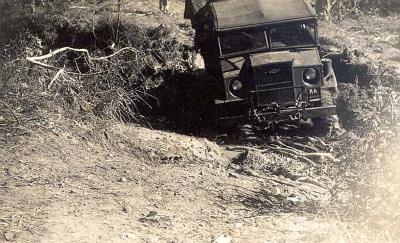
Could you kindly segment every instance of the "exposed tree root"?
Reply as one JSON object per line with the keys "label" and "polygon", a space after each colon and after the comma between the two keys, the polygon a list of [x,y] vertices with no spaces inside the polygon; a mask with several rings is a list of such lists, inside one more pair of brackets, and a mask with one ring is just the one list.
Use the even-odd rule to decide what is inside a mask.
{"label": "exposed tree root", "polygon": [[246,174],[247,175],[255,177],[269,181],[291,187],[296,188],[300,190],[308,192],[323,193],[327,190],[326,186],[312,180],[300,180],[293,181],[291,180],[285,180],[273,175],[264,175],[259,173],[254,170],[241,168]]}
{"label": "exposed tree root", "polygon": [[[319,151],[315,148],[307,145],[307,150],[312,152],[305,152],[294,147],[289,146],[280,141],[276,144],[268,145],[263,145],[264,149],[245,146],[230,146],[226,147],[226,149],[235,151],[239,150],[250,151],[256,151],[264,154],[271,152],[283,155],[293,159],[295,159],[305,163],[311,166],[315,166],[318,161],[325,160],[333,162],[338,162],[339,160],[334,157],[331,153],[321,152],[317,152]],[[294,146],[299,147],[302,145],[297,143]]]}

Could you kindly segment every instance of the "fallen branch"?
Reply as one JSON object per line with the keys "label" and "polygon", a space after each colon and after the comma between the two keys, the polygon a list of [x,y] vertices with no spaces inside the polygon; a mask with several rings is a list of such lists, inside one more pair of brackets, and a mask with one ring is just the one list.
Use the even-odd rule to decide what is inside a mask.
{"label": "fallen branch", "polygon": [[[80,49],[68,47],[64,47],[59,49],[58,49],[45,55],[32,57],[28,57],[25,59],[29,62],[42,67],[56,71],[57,71],[55,75],[49,83],[47,89],[51,88],[55,81],[57,81],[60,76],[65,73],[70,74],[75,74],[81,76],[85,76],[80,71],[76,72],[66,71],[65,68],[62,68],[51,65],[42,61],[51,58],[60,53],[63,53],[69,51],[79,52],[83,53],[85,57],[88,64],[95,60],[100,61],[109,59],[125,51],[130,51],[135,53],[136,57],[139,52],[137,49],[130,47],[125,47],[110,55],[102,57],[92,57],[87,49]],[[93,73],[90,75],[94,75]]]}
{"label": "fallen branch", "polygon": [[55,70],[61,69],[60,68],[53,66],[39,61],[44,60],[50,58],[54,56],[59,53],[61,53],[67,51],[71,51],[87,53],[86,54],[89,58],[90,56],[89,51],[86,49],[79,49],[67,47],[63,47],[63,48],[58,49],[45,55],[34,57],[27,57],[26,60],[31,63],[47,68]]}
{"label": "fallen branch", "polygon": [[133,52],[137,54],[138,53],[140,53],[140,51],[135,48],[131,47],[125,47],[110,55],[102,57],[91,58],[89,54],[89,57],[93,60],[103,60],[108,59],[119,54],[124,51],[129,51]]}
{"label": "fallen branch", "polygon": [[26,60],[31,63],[41,66],[46,68],[59,70],[60,68],[41,62],[40,61],[48,59],[60,53],[62,53],[68,51],[81,52],[85,54],[88,60],[105,60],[117,55],[124,51],[130,51],[135,53],[139,53],[140,52],[136,49],[132,47],[125,47],[110,55],[102,57],[92,57],[87,49],[80,49],[68,47],[65,47],[58,49],[45,55],[34,57],[27,57]]}

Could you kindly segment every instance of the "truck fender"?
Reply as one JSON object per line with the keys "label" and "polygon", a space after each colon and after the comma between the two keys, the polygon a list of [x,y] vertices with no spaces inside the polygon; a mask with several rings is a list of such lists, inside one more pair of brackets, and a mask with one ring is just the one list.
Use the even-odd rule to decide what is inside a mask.
{"label": "truck fender", "polygon": [[323,80],[323,87],[326,88],[330,89],[333,88],[336,90],[337,90],[337,81],[336,76],[333,69],[332,64],[332,60],[327,58],[323,58],[322,61],[324,72],[323,70],[324,75]]}

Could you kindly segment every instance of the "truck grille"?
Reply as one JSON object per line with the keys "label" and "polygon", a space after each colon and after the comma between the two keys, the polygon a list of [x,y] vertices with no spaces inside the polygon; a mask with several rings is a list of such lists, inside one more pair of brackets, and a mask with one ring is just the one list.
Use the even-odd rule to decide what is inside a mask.
{"label": "truck grille", "polygon": [[281,105],[290,105],[295,103],[293,84],[292,73],[292,65],[291,62],[276,64],[272,64],[254,67],[256,82],[256,96],[257,104],[261,106],[270,104],[275,102]]}

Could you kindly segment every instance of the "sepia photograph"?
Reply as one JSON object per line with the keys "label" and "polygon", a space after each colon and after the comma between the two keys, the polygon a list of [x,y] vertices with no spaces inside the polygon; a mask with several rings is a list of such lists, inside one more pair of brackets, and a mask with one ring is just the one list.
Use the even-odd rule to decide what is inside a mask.
{"label": "sepia photograph", "polygon": [[9,243],[292,243],[296,242],[363,243],[400,243],[400,0],[0,0],[0,242]]}

